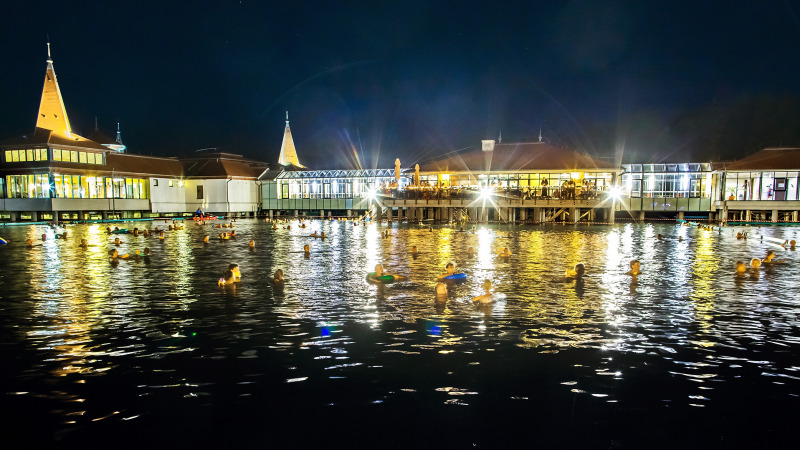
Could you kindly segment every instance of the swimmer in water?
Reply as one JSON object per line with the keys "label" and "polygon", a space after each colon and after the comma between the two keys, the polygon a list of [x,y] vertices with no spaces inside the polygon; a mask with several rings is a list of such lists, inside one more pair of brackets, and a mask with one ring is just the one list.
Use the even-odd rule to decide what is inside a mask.
{"label": "swimmer in water", "polygon": [[641,273],[640,268],[640,264],[639,260],[635,259],[630,262],[630,267],[631,269],[625,274],[635,277],[639,275]]}
{"label": "swimmer in water", "polygon": [[499,256],[503,258],[508,258],[511,254],[508,248],[506,247],[505,246],[501,252],[499,252]]}
{"label": "swimmer in water", "polygon": [[400,275],[392,274],[384,272],[382,264],[377,264],[373,273],[368,274],[367,278],[370,281],[376,282],[385,281],[380,279],[382,277],[392,277],[393,281],[406,280],[407,277]]}
{"label": "swimmer in water", "polygon": [[446,300],[447,294],[447,289],[446,284],[439,282],[438,282],[435,287],[435,293],[437,301],[441,301]]}
{"label": "swimmer in water", "polygon": [[473,257],[475,252],[473,247],[469,247],[467,251],[467,255],[470,259],[471,258]]}
{"label": "swimmer in water", "polygon": [[766,255],[766,256],[762,261],[762,263],[774,263],[775,252],[773,250],[769,250]]}
{"label": "swimmer in water", "polygon": [[790,250],[795,250],[796,245],[796,241],[795,240],[791,240],[789,243],[790,247]]}
{"label": "swimmer in water", "polygon": [[124,259],[127,260],[130,256],[129,254],[119,255],[118,251],[116,249],[112,249],[110,253],[112,260],[120,259]]}
{"label": "swimmer in water", "polygon": [[79,245],[81,247],[85,249],[88,248],[88,241],[86,239],[82,239]]}
{"label": "swimmer in water", "polygon": [[411,252],[412,256],[416,257],[418,254],[417,246],[415,245],[413,246],[412,247]]}
{"label": "swimmer in water", "polygon": [[747,270],[747,268],[744,262],[742,261],[737,261],[735,264],[735,275],[739,277],[740,277],[744,276]]}
{"label": "swimmer in water", "polygon": [[454,273],[454,264],[450,261],[446,266],[446,273],[442,274],[438,277],[438,280],[442,280],[449,276],[453,275]]}
{"label": "swimmer in water", "polygon": [[27,239],[26,241],[26,245],[28,248],[32,248],[36,246],[41,246],[41,244],[38,244],[34,245],[31,239]]}
{"label": "swimmer in water", "polygon": [[324,240],[326,237],[325,233],[323,232],[325,231],[321,232],[320,237],[320,238]]}
{"label": "swimmer in water", "polygon": [[114,245],[118,246],[123,243],[125,243],[118,238],[115,238],[114,243]]}
{"label": "swimmer in water", "polygon": [[317,231],[314,231],[310,236],[310,237],[314,237],[314,238],[318,237],[318,235]]}
{"label": "swimmer in water", "polygon": [[47,241],[47,237],[46,234],[42,234],[41,236],[41,240],[44,242]]}
{"label": "swimmer in water", "polygon": [[231,285],[235,284],[236,280],[235,281],[235,276],[232,271],[228,270],[229,271],[224,272],[222,277],[218,280],[218,285],[222,286]]}
{"label": "swimmer in water", "polygon": [[228,270],[232,272],[234,275],[234,279],[236,282],[240,281],[241,277],[240,269],[239,268],[238,264],[230,264],[228,268]]}
{"label": "swimmer in water", "polygon": [[210,243],[209,242],[209,236],[207,235],[206,234],[203,238],[202,242],[206,244]]}
{"label": "swimmer in water", "polygon": [[275,284],[279,284],[277,283],[283,284],[285,280],[283,271],[281,269],[277,269],[274,273],[274,277],[271,281]]}
{"label": "swimmer in water", "polygon": [[254,240],[250,240],[248,244],[249,249],[251,249],[251,250],[255,248],[255,244]]}
{"label": "swimmer in water", "polygon": [[585,272],[585,267],[583,263],[576,263],[573,269],[567,269],[565,272],[565,277],[568,279],[573,279],[577,280],[582,279]]}
{"label": "swimmer in water", "polygon": [[304,247],[304,253],[305,257],[309,257],[310,255],[310,246],[307,244],[305,244]]}
{"label": "swimmer in water", "polygon": [[661,234],[657,234],[656,239],[658,240],[662,240],[662,236],[663,237]]}
{"label": "swimmer in water", "polygon": [[761,260],[757,258],[752,258],[750,262],[751,270],[755,273],[757,273],[761,265]]}
{"label": "swimmer in water", "polygon": [[493,302],[493,296],[491,290],[492,285],[491,281],[487,279],[483,283],[484,294],[473,298],[472,301],[476,303],[480,303],[485,304]]}
{"label": "swimmer in water", "polygon": [[145,247],[147,248],[144,248],[143,253],[145,257],[149,257],[150,253],[151,252],[149,248]]}

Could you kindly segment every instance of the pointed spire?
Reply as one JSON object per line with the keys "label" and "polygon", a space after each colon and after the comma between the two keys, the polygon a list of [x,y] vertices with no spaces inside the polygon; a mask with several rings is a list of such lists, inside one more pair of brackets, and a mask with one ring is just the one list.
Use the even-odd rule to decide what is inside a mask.
{"label": "pointed spire", "polygon": [[94,117],[95,121],[95,126],[94,131],[99,131],[98,122],[97,116]]}
{"label": "pointed spire", "polygon": [[539,142],[542,142],[542,132],[541,127],[540,127],[538,139]]}
{"label": "pointed spire", "polygon": [[278,163],[282,165],[292,165],[303,168],[306,167],[299,163],[289,124],[288,111],[286,111],[286,122],[284,136]]}
{"label": "pointed spire", "polygon": [[502,143],[502,130],[500,130],[498,139],[498,143]]}
{"label": "pointed spire", "polygon": [[120,124],[118,122],[117,124],[116,143],[120,145],[124,145],[121,138]]}
{"label": "pointed spire", "polygon": [[53,66],[51,54],[49,38],[48,39],[48,54],[46,75],[39,110],[36,127],[51,130],[55,133],[61,134],[69,138],[73,138],[69,121],[66,112]]}

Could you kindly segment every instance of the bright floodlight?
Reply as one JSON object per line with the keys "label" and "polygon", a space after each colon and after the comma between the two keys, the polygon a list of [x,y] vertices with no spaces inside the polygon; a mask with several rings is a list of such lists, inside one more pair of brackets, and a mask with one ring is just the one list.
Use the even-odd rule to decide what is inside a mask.
{"label": "bright floodlight", "polygon": [[609,193],[610,197],[616,200],[620,199],[622,195],[622,190],[620,186],[613,186],[609,189]]}
{"label": "bright floodlight", "polygon": [[377,190],[375,189],[370,189],[367,193],[367,195],[368,199],[373,201],[377,199]]}
{"label": "bright floodlight", "polygon": [[489,187],[482,187],[480,190],[480,199],[485,200],[487,200],[491,199],[492,195],[492,189]]}

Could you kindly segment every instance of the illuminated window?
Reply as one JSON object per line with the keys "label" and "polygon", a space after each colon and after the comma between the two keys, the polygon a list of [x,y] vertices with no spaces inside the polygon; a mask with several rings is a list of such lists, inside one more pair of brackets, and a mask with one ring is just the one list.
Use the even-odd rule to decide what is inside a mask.
{"label": "illuminated window", "polygon": [[174,180],[169,180],[169,187],[174,187]]}

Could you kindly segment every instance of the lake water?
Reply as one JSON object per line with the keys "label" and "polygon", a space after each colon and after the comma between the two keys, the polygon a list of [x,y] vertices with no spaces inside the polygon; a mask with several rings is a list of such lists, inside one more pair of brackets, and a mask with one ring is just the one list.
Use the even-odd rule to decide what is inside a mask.
{"label": "lake water", "polygon": [[[165,239],[107,235],[104,223],[68,226],[69,240],[48,240],[40,247],[26,248],[23,242],[53,231],[43,225],[0,228],[0,235],[13,243],[0,248],[0,346],[2,394],[0,441],[82,448],[142,444],[179,448],[236,447],[299,447],[344,444],[355,447],[484,448],[508,447],[661,448],[778,447],[793,442],[800,413],[800,283],[797,253],[778,244],[800,236],[798,227],[749,227],[749,240],[737,240],[734,227],[719,232],[666,224],[619,224],[615,226],[469,226],[465,233],[452,228],[309,221],[306,228],[271,229],[261,220],[238,221],[236,240],[216,240],[219,229],[187,223],[184,230],[168,231]],[[466,282],[450,286],[447,300],[435,301],[434,281],[450,260],[469,276]],[[735,278],[734,261],[761,258],[772,248],[786,262]],[[389,272],[408,276],[410,280],[386,285],[371,285],[364,277],[380,261]],[[111,263],[107,255],[114,237],[121,237],[120,254],[150,247],[152,256]],[[229,263],[238,263],[244,278],[234,287],[219,287],[216,282]],[[484,279],[492,280],[498,301],[485,307],[472,305]],[[565,281],[564,269],[585,262],[587,275],[582,282]],[[267,280],[280,267],[288,279],[282,292],[273,288]],[[630,259],[640,259],[643,272],[634,283],[626,273]],[[152,229],[165,223],[138,222],[119,225]],[[324,242],[307,235],[322,230],[329,236]],[[504,246],[513,253],[508,259],[496,256]],[[90,243],[86,250],[77,246],[83,237]],[[304,257],[303,244],[311,245],[310,257]]]}

